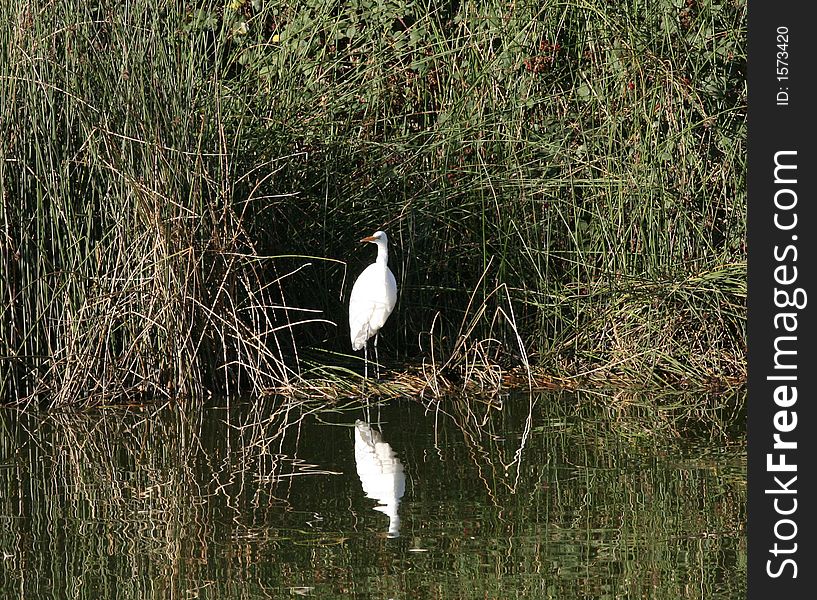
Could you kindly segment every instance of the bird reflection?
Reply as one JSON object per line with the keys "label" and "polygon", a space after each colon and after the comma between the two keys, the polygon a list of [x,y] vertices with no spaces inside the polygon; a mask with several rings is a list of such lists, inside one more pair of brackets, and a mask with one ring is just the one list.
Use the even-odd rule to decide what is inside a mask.
{"label": "bird reflection", "polygon": [[357,472],[366,496],[377,500],[379,504],[373,508],[389,516],[388,537],[399,537],[400,521],[397,508],[405,490],[405,475],[403,465],[388,443],[384,441],[381,433],[362,420],[357,420],[355,424],[355,456]]}

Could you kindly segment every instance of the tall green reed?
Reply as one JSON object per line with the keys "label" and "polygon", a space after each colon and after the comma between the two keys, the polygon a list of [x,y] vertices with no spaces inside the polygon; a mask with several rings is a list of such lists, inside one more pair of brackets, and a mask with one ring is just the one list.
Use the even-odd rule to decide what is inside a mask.
{"label": "tall green reed", "polygon": [[[274,41],[256,64],[262,86],[256,100],[277,115],[298,115],[290,126],[304,159],[283,168],[277,180],[302,200],[281,206],[281,216],[306,228],[285,229],[287,239],[302,241],[304,251],[318,243],[332,256],[349,256],[354,236],[387,225],[394,241],[401,298],[397,308],[398,348],[408,355],[427,355],[431,338],[448,354],[491,343],[491,358],[507,364],[524,362],[527,354],[551,370],[571,374],[606,372],[629,380],[702,382],[743,376],[745,269],[745,168],[744,5],[660,2],[507,5],[493,2],[444,8],[428,3],[390,2],[331,5],[314,2],[273,22]],[[471,330],[471,343],[462,344],[462,330]],[[297,96],[285,94],[300,82]],[[478,308],[479,324],[469,327]]]}
{"label": "tall green reed", "polygon": [[370,258],[354,241],[381,226],[389,231],[401,298],[381,342],[403,360],[429,356],[431,346],[451,369],[476,358],[494,363],[535,365],[560,374],[612,377],[629,381],[696,384],[744,374],[745,220],[744,142],[745,138],[745,6],[740,3],[517,3],[443,4],[390,0],[337,3],[146,3],[138,7],[102,2],[93,7],[69,0],[36,11],[22,0],[0,9],[10,26],[0,33],[0,181],[3,187],[2,380],[4,395],[47,395],[58,402],[77,402],[107,395],[199,393],[203,389],[261,389],[297,378],[310,349],[347,350],[343,307],[350,280]]}
{"label": "tall green reed", "polygon": [[203,389],[262,388],[288,379],[297,372],[282,357],[294,347],[288,325],[296,321],[279,284],[287,276],[269,259],[260,258],[245,230],[243,205],[235,196],[236,181],[248,175],[233,149],[240,132],[226,132],[221,114],[220,61],[226,37],[198,24],[195,17],[180,6],[55,3],[36,12],[27,2],[5,7],[11,28],[5,31],[0,113],[3,117],[3,276],[0,282],[4,304],[2,331],[5,394],[26,398],[45,397],[51,404],[73,404],[143,396],[158,397],[200,393]]}

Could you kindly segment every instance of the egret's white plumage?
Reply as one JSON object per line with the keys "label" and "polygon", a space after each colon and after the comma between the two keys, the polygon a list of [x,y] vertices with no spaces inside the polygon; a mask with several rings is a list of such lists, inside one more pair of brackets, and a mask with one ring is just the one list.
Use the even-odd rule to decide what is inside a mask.
{"label": "egret's white plumage", "polygon": [[383,438],[381,433],[362,420],[357,420],[355,424],[355,440],[354,449],[357,472],[366,495],[378,501],[378,506],[373,508],[389,516],[388,537],[398,537],[400,524],[398,508],[405,491],[405,474],[403,465],[392,448]]}
{"label": "egret's white plumage", "polygon": [[371,236],[363,238],[360,242],[368,242],[376,244],[378,249],[376,261],[365,269],[354,283],[350,296],[349,309],[350,339],[354,350],[365,349],[370,338],[375,337],[375,351],[377,346],[377,335],[391,313],[396,303],[397,289],[395,277],[388,267],[388,239],[385,232],[377,231]]}

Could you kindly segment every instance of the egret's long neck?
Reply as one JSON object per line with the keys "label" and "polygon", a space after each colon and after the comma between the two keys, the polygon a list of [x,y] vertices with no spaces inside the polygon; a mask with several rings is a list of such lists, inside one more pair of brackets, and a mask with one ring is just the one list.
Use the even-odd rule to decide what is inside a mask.
{"label": "egret's long neck", "polygon": [[376,243],[378,250],[377,254],[376,263],[382,266],[382,267],[386,267],[388,262],[388,250],[387,241],[380,239]]}

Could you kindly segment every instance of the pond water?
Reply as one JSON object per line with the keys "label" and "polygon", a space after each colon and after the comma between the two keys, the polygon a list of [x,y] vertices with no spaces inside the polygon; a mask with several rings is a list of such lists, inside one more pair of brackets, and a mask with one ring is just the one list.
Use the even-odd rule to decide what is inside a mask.
{"label": "pond water", "polygon": [[494,399],[399,400],[366,410],[354,404],[322,409],[319,402],[282,403],[281,399],[144,408],[131,407],[44,416],[0,408],[0,598],[205,598],[220,599],[281,598],[483,599],[528,598],[743,598],[746,590],[746,462],[743,417],[734,411],[744,400],[713,397],[691,409],[683,396],[660,401],[621,394],[512,394]]}

